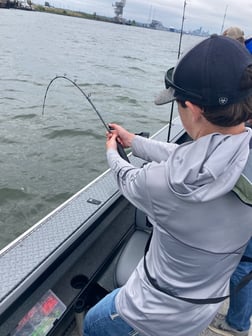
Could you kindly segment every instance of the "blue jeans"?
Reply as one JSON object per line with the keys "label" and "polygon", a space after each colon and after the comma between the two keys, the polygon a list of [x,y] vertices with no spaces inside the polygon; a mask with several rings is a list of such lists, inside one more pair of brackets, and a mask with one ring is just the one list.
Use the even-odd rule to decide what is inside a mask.
{"label": "blue jeans", "polygon": [[[242,277],[248,274],[252,269],[252,262],[240,262],[238,266],[232,276],[230,282],[230,303],[228,313],[226,319],[227,323],[233,328],[240,331],[246,331],[250,329],[250,319],[252,315],[252,280],[244,287],[236,293],[234,293],[234,289],[240,281]],[[244,254],[246,256],[252,258],[252,238],[251,238]]]}
{"label": "blue jeans", "polygon": [[84,320],[84,336],[136,336],[136,335],[140,336],[140,334],[136,331],[124,321],[118,314],[115,307],[115,297],[119,290],[117,289],[107,295],[93,307],[89,310]]}

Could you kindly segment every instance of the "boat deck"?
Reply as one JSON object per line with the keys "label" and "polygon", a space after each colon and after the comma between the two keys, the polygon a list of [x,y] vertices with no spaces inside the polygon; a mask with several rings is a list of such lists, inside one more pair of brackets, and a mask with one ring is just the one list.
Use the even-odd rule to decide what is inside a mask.
{"label": "boat deck", "polygon": [[[204,330],[199,336],[215,336],[219,335],[208,328]],[[220,314],[221,313],[225,315],[227,311],[229,302],[228,300],[225,300],[220,310]],[[77,328],[74,328],[74,329],[69,336],[83,336],[78,333]],[[252,336],[252,327],[251,327],[249,332],[249,336]],[[252,323],[252,317],[251,319],[251,325]],[[227,336],[230,335],[232,334],[227,334]]]}
{"label": "boat deck", "polygon": [[[219,335],[208,328],[202,332],[199,336],[215,336]],[[225,315],[226,315],[229,303],[229,299],[225,300],[219,312]],[[251,327],[249,332],[249,336],[252,336],[252,327]],[[252,316],[251,318],[251,326],[252,324]],[[227,336],[232,334],[226,334]],[[76,336],[79,336],[77,333]]]}

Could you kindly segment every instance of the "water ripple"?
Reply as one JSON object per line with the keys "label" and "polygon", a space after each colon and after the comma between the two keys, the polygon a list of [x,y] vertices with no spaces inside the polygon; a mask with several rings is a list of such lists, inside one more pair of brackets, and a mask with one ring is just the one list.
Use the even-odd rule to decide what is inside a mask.
{"label": "water ripple", "polygon": [[88,129],[89,130],[68,129],[62,129],[60,130],[55,130],[47,134],[46,134],[42,136],[49,139],[64,138],[68,137],[70,138],[90,135],[96,138],[98,137],[97,133],[92,130]]}
{"label": "water ripple", "polygon": [[134,67],[129,67],[130,70],[138,71],[144,73],[146,72],[141,68],[133,66]]}
{"label": "water ripple", "polygon": [[4,137],[0,137],[0,143],[3,144],[16,144],[20,143],[20,142],[10,139]]}
{"label": "water ripple", "polygon": [[137,61],[135,60],[139,61],[142,61],[142,59],[135,57],[134,57],[127,55],[128,56],[123,56],[123,58],[130,60]]}
{"label": "water ripple", "polygon": [[73,194],[74,193],[66,192],[62,192],[64,193],[60,193],[50,196],[48,196],[42,197],[43,200],[50,203],[52,202],[56,202],[59,203],[63,202],[67,199],[71,197]]}
{"label": "water ripple", "polygon": [[33,113],[29,113],[31,114],[22,114],[14,116],[12,119],[22,119],[20,120],[31,119],[37,117],[37,115]]}
{"label": "water ripple", "polygon": [[0,188],[0,205],[2,205],[7,202],[10,201],[24,200],[24,199],[28,200],[33,198],[33,195],[25,192],[26,191],[19,189],[9,188],[5,187],[7,188]]}

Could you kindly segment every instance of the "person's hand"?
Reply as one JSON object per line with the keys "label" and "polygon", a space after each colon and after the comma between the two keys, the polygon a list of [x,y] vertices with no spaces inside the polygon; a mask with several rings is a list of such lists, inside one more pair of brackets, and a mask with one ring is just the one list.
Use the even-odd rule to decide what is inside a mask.
{"label": "person's hand", "polygon": [[114,132],[107,132],[106,135],[107,139],[106,144],[107,151],[109,149],[113,149],[117,150],[117,141],[116,143],[117,136],[117,132],[113,131]]}
{"label": "person's hand", "polygon": [[112,123],[108,125],[112,130],[112,134],[116,134],[116,140],[125,148],[131,147],[133,139],[134,139],[135,135],[136,134],[132,133],[129,132],[125,129],[117,124]]}

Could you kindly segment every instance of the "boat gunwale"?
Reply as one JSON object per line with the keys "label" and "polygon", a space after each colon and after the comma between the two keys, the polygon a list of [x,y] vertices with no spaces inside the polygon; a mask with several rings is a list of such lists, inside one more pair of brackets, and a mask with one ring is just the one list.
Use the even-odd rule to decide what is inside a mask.
{"label": "boat gunwale", "polygon": [[[92,225],[121,195],[118,189],[115,181],[109,169],[108,169],[94,180],[71,197],[29,229],[8,245],[0,252],[0,265],[2,275],[4,270],[8,270],[5,283],[1,282],[4,289],[0,296],[0,315],[16,300],[20,297],[43,272],[50,267],[55,260],[76,240],[89,229]],[[36,266],[25,271],[22,276],[11,283],[10,279],[18,275],[17,269],[21,267],[14,256],[18,249],[21,249],[19,258],[21,260],[26,257],[24,248],[22,248],[28,240],[32,240],[35,235],[45,224],[49,225],[58,224],[54,220],[61,216],[63,211],[67,211],[79,201],[79,206],[82,208],[82,212],[84,215],[83,200],[80,201],[81,196],[85,200],[87,205],[87,199],[91,197],[92,193],[98,187],[100,189],[102,183],[106,183],[106,179],[112,187],[113,191],[106,190],[107,198],[105,199],[83,220],[83,217],[75,230],[44,256],[40,260],[31,248],[30,252],[36,260]],[[171,142],[175,142],[184,132],[183,128],[178,117],[173,122]],[[166,125],[153,135],[152,138],[166,142],[165,136],[169,125]],[[135,157],[130,152],[129,157],[133,164],[140,167],[144,161]],[[3,265],[3,257],[8,259],[5,263],[5,269],[1,264]],[[47,237],[40,238],[41,241]],[[10,265],[14,265],[13,269]],[[32,245],[28,247],[33,248]]]}

